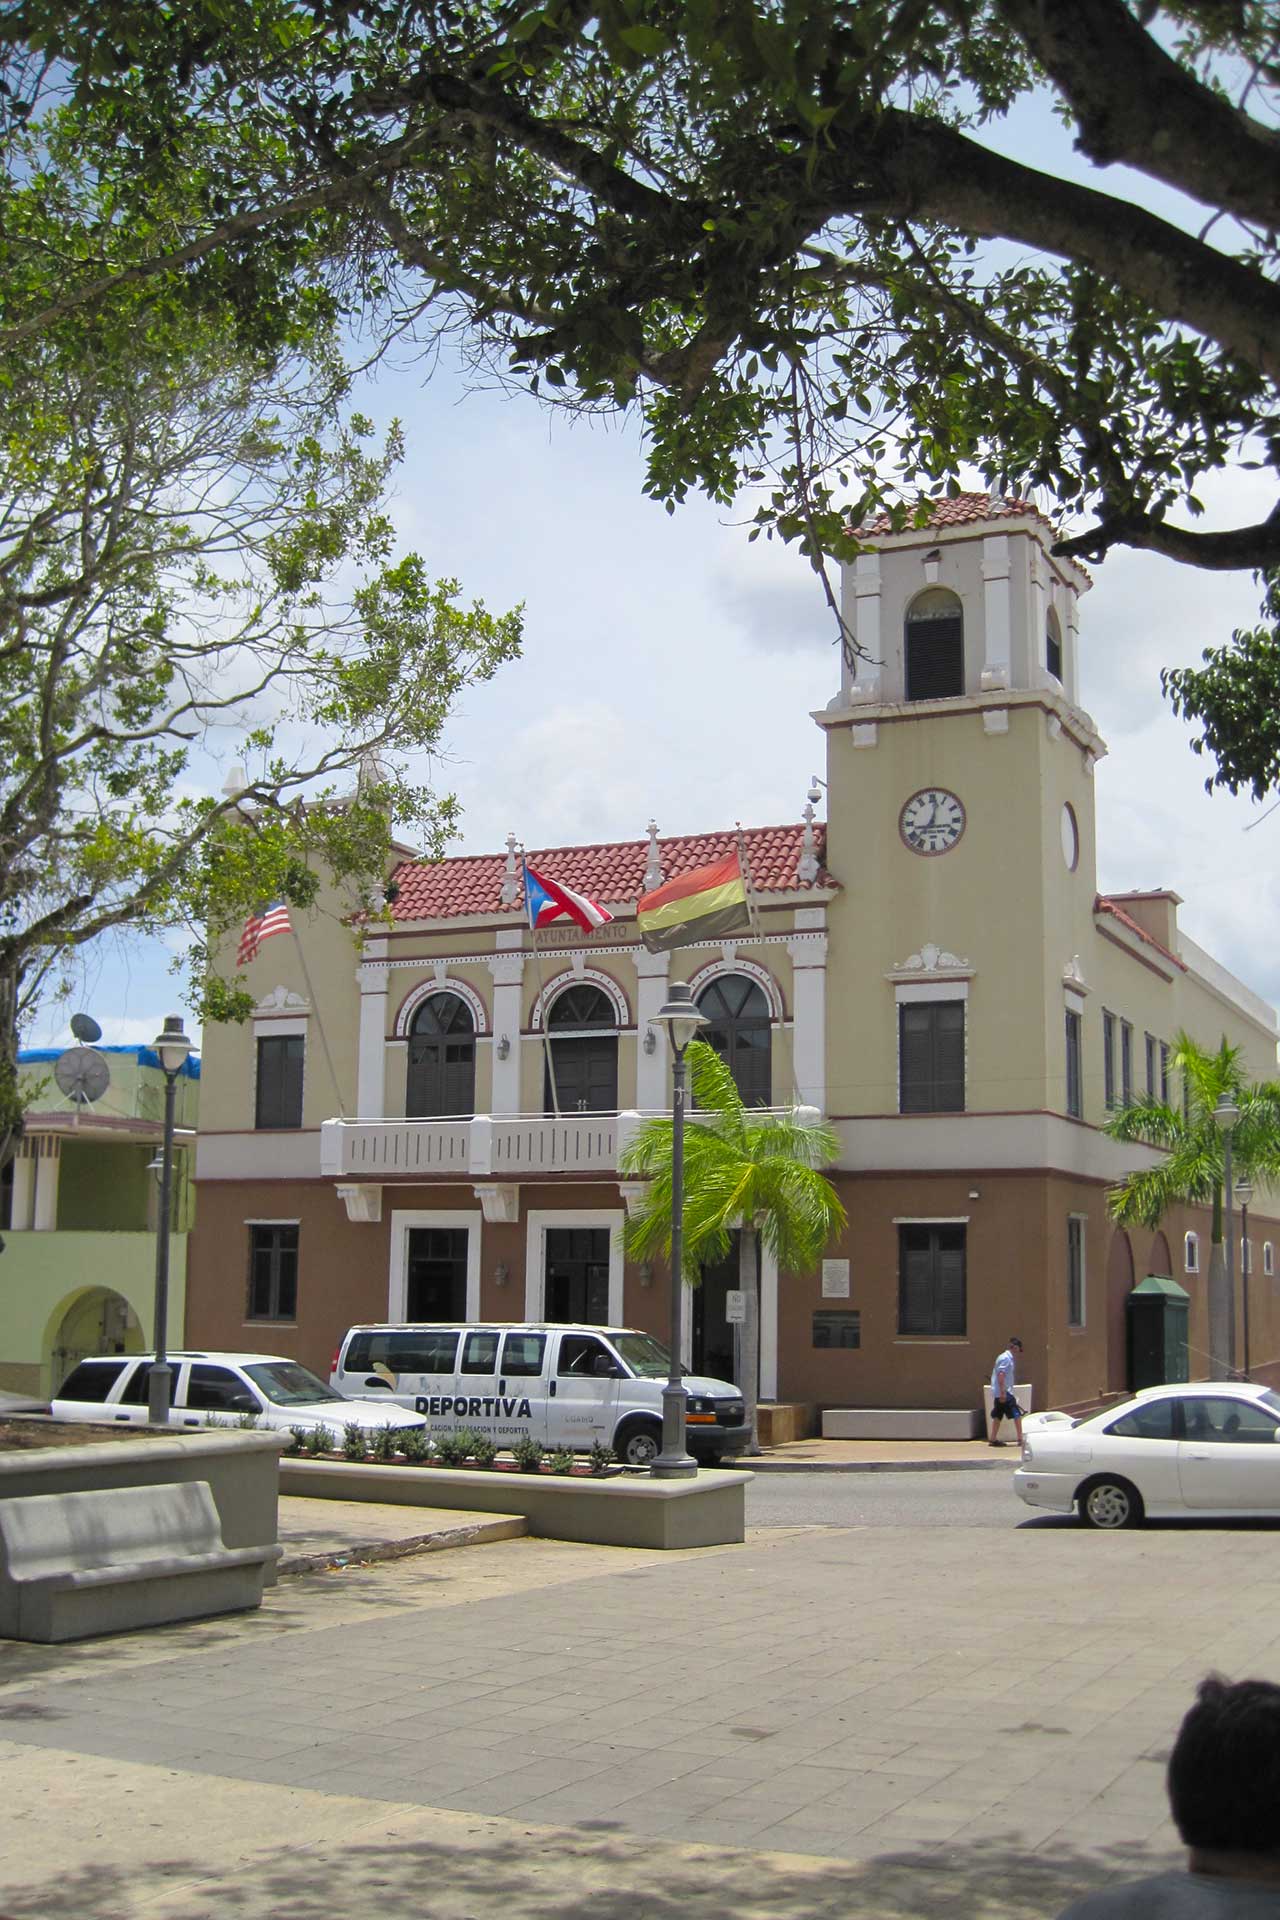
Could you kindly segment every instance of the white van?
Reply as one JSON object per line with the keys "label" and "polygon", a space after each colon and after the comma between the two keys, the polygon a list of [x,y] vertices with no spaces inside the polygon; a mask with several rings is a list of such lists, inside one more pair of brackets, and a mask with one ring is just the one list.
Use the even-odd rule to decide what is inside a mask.
{"label": "white van", "polygon": [[[669,1354],[650,1334],[636,1330],[582,1325],[484,1323],[367,1325],[349,1329],[334,1356],[329,1381],[342,1394],[390,1399],[423,1415],[434,1433],[465,1427],[486,1434],[504,1448],[526,1435],[549,1447],[563,1445],[585,1452],[597,1441],[612,1447],[621,1462],[636,1467],[650,1464],[661,1448],[662,1388],[668,1376]],[[708,1465],[742,1449],[750,1440],[741,1391],[723,1380],[686,1374],[688,1401],[687,1450]]]}

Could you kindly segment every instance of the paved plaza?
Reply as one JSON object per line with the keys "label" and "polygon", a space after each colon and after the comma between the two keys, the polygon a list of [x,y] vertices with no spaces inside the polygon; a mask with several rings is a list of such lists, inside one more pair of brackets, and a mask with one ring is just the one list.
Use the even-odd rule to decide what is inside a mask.
{"label": "paved plaza", "polygon": [[17,1916],[363,1916],[474,1920],[513,1914],[700,1920],[716,1915],[1053,1916],[1075,1891],[1178,1858],[1163,1795],[1163,1758],[1196,1681],[1208,1668],[1280,1679],[1280,1623],[1274,1605],[1275,1532],[1207,1527],[1096,1536],[1011,1515],[1009,1532],[908,1527],[771,1529],[736,1547],[668,1555],[516,1539],[284,1579],[258,1614],[51,1649],[0,1644],[0,1767],[5,1781],[0,1913]]}

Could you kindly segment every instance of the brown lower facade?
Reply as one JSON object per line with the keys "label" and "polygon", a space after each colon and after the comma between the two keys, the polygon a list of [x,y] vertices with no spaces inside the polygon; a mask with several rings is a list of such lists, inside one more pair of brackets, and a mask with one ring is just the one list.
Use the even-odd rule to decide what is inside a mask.
{"label": "brown lower facade", "polygon": [[[1033,1385],[1037,1408],[1083,1406],[1130,1385],[1126,1298],[1149,1273],[1173,1278],[1189,1296],[1190,1375],[1207,1374],[1208,1212],[1180,1209],[1155,1230],[1120,1230],[1108,1216],[1105,1184],[1051,1172],[833,1173],[850,1219],[846,1232],[813,1274],[781,1274],[763,1247],[760,1282],[760,1389],[762,1398],[831,1407],[977,1407],[995,1356],[1014,1333],[1025,1343],[1020,1377]],[[522,1184],[504,1194],[496,1220],[472,1183],[385,1183],[378,1218],[351,1218],[331,1179],[202,1181],[189,1251],[185,1339],[193,1347],[276,1352],[296,1357],[325,1377],[344,1331],[356,1322],[410,1319],[569,1320],[626,1324],[670,1336],[668,1272],[624,1260],[620,1243],[626,1200],[616,1177]],[[1275,1220],[1250,1215],[1248,1307],[1236,1241],[1236,1358],[1258,1377],[1280,1382]],[[740,1371],[725,1295],[738,1281],[732,1259],[685,1295],[685,1359],[694,1370],[735,1379]]]}

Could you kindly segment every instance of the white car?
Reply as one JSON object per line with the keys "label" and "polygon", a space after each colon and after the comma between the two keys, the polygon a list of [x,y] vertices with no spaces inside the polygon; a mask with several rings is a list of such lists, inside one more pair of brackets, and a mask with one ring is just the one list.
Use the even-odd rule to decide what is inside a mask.
{"label": "white car", "polygon": [[1043,1415],[1024,1423],[1024,1447],[1014,1478],[1015,1491],[1029,1505],[1065,1514],[1075,1509],[1087,1526],[1109,1529],[1137,1526],[1145,1517],[1190,1516],[1215,1517],[1280,1516],[1280,1392],[1248,1381],[1206,1381],[1148,1388],[1124,1402],[1078,1420]]}
{"label": "white car", "polygon": [[[183,1351],[167,1355],[172,1372],[170,1425],[182,1427],[235,1424],[245,1415],[254,1415],[259,1426],[287,1431],[295,1427],[324,1430],[338,1443],[349,1424],[368,1432],[428,1425],[422,1416],[398,1407],[345,1397],[293,1359],[263,1354]],[[73,1370],[50,1403],[51,1414],[57,1419],[146,1424],[148,1379],[155,1357],[154,1355],[85,1358]]]}

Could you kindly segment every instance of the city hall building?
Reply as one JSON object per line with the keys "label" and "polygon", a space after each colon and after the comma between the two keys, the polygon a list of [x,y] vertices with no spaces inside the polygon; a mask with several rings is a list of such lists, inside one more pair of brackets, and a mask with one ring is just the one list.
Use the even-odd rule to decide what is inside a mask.
{"label": "city hall building", "polygon": [[[1161,889],[1104,898],[1096,890],[1094,771],[1106,748],[1078,697],[1084,572],[1051,554],[1051,525],[1029,504],[972,494],[940,504],[927,528],[884,533],[844,572],[845,612],[861,651],[815,723],[826,739],[826,818],[746,831],[740,840],[755,910],[752,929],[710,945],[650,955],[635,928],[638,896],[734,850],[734,831],[530,851],[531,865],[607,906],[616,918],[596,931],[528,932],[516,851],[394,866],[390,922],[358,944],[335,902],[264,944],[248,968],[253,1020],[206,1032],[185,1332],[188,1344],[293,1353],[323,1373],[345,1328],[367,1319],[589,1320],[668,1331],[666,1274],[623,1259],[619,1232],[636,1188],[618,1173],[618,1152],[639,1116],[670,1111],[670,1057],[654,1018],[674,978],[686,980],[747,1101],[765,1108],[803,1102],[828,1117],[841,1143],[831,1174],[848,1212],[848,1230],[814,1272],[761,1271],[760,1394],[813,1407],[977,1407],[993,1355],[1018,1332],[1038,1405],[1085,1403],[1127,1384],[1125,1298],[1148,1273],[1170,1275],[1190,1293],[1191,1373],[1204,1370],[1210,1216],[1177,1209],[1154,1232],[1117,1229],[1107,1211],[1108,1186],[1153,1155],[1110,1142],[1100,1130],[1109,1110],[1142,1090],[1181,1099],[1169,1059],[1174,1033],[1239,1044],[1250,1079],[1275,1075],[1276,1013],[1178,929],[1178,896]],[[730,1372],[732,1260],[690,1291],[687,1358],[699,1371]],[[1272,1220],[1259,1198],[1249,1218],[1253,1358],[1280,1354]]]}

